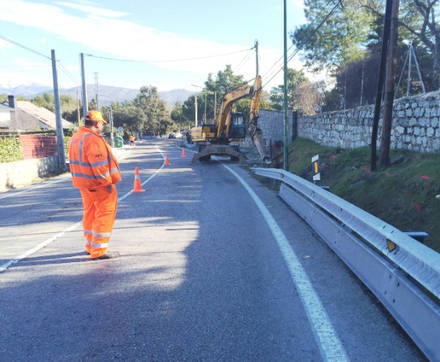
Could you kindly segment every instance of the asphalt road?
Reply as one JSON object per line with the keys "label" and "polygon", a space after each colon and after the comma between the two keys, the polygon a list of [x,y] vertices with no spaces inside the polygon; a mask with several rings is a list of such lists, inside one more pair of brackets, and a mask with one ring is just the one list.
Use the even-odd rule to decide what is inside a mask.
{"label": "asphalt road", "polygon": [[[38,185],[0,195],[0,277],[0,361],[85,361],[89,360],[162,361],[319,361],[323,360],[384,361],[416,361],[424,359],[416,347],[369,292],[326,245],[277,197],[276,193],[262,185],[236,164],[226,161],[190,165],[191,152],[183,159],[175,140],[152,139],[141,142],[121,161],[122,181],[118,186],[120,201],[110,249],[120,251],[121,257],[115,260],[90,261],[85,253],[80,221],[82,213],[80,194],[72,185],[68,174]],[[145,193],[132,193],[135,166],[139,167]],[[162,152],[167,152],[171,166],[164,166]]]}

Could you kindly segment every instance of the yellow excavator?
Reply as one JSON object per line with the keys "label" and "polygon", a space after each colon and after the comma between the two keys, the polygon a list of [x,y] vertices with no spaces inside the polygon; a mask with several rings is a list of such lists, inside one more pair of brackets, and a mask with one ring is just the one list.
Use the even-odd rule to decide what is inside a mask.
{"label": "yellow excavator", "polygon": [[227,92],[223,97],[219,109],[219,113],[215,124],[207,124],[197,127],[191,128],[191,136],[192,142],[196,143],[198,148],[198,153],[194,155],[192,162],[199,160],[202,161],[209,161],[212,155],[223,155],[230,156],[231,160],[237,161],[243,157],[239,150],[239,145],[232,145],[229,143],[243,141],[246,135],[246,126],[243,114],[242,112],[235,112],[232,107],[235,101],[245,97],[252,97],[247,131],[258,151],[262,160],[266,163],[270,163],[270,158],[266,151],[262,137],[262,132],[257,126],[258,115],[259,113],[262,89],[262,85],[261,76],[257,76],[253,86],[244,83]]}

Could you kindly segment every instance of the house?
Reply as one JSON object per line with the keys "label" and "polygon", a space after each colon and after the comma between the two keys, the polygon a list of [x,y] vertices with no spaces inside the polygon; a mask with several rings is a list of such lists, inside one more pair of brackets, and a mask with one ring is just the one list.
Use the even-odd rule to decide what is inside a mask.
{"label": "house", "polygon": [[[52,112],[42,107],[39,107],[28,101],[15,101],[14,96],[8,96],[8,106],[2,104],[0,110],[0,128],[8,128],[9,130],[20,131],[32,131],[40,129],[47,130],[52,129],[56,129],[56,122],[55,113]],[[62,118],[62,125],[64,129],[73,129],[75,125]],[[9,109],[9,118],[7,112]]]}
{"label": "house", "polygon": [[4,104],[0,104],[0,129],[8,129],[11,121],[11,110],[9,106]]}

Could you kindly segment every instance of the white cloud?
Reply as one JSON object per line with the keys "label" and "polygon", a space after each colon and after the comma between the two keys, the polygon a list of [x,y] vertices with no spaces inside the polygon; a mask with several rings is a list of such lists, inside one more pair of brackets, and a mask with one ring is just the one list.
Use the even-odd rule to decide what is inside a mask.
{"label": "white cloud", "polygon": [[[148,61],[161,68],[207,76],[211,72],[224,69],[225,64],[231,64],[234,70],[241,64],[245,53],[216,57],[194,61],[154,62],[158,60],[171,60],[203,57],[234,52],[247,48],[241,45],[223,44],[219,42],[188,38],[174,33],[161,31],[140,25],[118,18],[126,14],[106,9],[99,8],[88,2],[80,4],[65,1],[50,5],[20,0],[0,2],[0,20],[14,23],[18,25],[40,29],[59,38],[82,45],[87,54],[87,47],[92,54],[110,57]],[[279,50],[260,47],[260,72],[263,76],[263,83],[271,77],[276,70],[282,67],[282,62],[277,64],[269,73],[265,74],[269,69],[282,55]],[[255,74],[255,61],[249,61],[241,72],[247,80],[253,78]],[[86,16],[76,16],[67,12],[66,7],[86,12]],[[282,70],[268,86],[273,86],[282,83]],[[294,60],[289,63],[289,67],[302,68],[300,61]],[[293,0],[299,4],[301,0]]]}
{"label": "white cloud", "polygon": [[13,63],[21,68],[31,69],[33,70],[44,69],[48,69],[51,63],[47,62],[37,62],[24,58],[16,58]]}
{"label": "white cloud", "polygon": [[76,3],[68,2],[58,2],[57,5],[59,5],[73,9],[82,11],[82,12],[95,15],[96,16],[100,16],[114,18],[122,17],[128,14],[126,13],[120,12],[102,8],[90,5],[84,5]]}

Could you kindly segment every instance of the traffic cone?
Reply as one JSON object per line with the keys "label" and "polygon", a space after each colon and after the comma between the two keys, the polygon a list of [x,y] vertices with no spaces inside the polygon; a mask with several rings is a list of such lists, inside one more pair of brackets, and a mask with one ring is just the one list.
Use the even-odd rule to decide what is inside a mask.
{"label": "traffic cone", "polygon": [[166,152],[165,155],[165,165],[168,166],[170,165],[168,158],[168,154]]}
{"label": "traffic cone", "polygon": [[184,158],[186,157],[186,155],[183,147],[182,149],[182,153],[181,157]]}
{"label": "traffic cone", "polygon": [[140,180],[139,171],[137,166],[135,169],[135,173],[134,186],[133,190],[130,191],[133,192],[145,192],[144,188],[143,190],[142,188]]}

